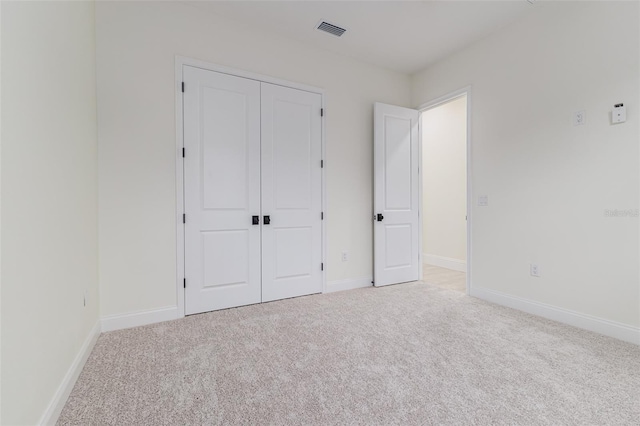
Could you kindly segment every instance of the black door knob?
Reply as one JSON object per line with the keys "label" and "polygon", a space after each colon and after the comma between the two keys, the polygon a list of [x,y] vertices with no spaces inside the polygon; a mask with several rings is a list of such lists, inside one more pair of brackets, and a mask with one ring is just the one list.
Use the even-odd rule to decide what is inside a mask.
{"label": "black door knob", "polygon": [[383,221],[384,217],[382,214],[377,214],[376,219],[379,222]]}
{"label": "black door knob", "polygon": [[252,225],[259,225],[259,216],[252,216]]}
{"label": "black door knob", "polygon": [[269,215],[265,215],[263,219],[264,226],[265,225],[269,225],[270,223],[270,217]]}

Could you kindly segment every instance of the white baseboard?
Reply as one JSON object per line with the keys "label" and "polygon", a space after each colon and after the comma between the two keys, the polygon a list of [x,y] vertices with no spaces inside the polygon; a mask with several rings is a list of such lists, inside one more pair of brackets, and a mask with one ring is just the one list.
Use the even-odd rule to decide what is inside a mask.
{"label": "white baseboard", "polygon": [[95,344],[100,334],[100,322],[98,321],[91,330],[82,345],[79,352],[75,358],[57,389],[51,401],[37,424],[45,426],[55,425],[62,410]]}
{"label": "white baseboard", "polygon": [[146,311],[124,314],[114,315],[103,317],[101,320],[101,326],[102,332],[111,331],[146,325],[171,320],[178,318],[178,308],[175,306]]}
{"label": "white baseboard", "polygon": [[454,270],[462,272],[466,272],[466,262],[461,260],[440,256],[423,253],[422,258],[422,262],[432,265]]}
{"label": "white baseboard", "polygon": [[325,293],[354,289],[373,286],[371,277],[364,277],[366,278],[361,278],[340,280],[328,281],[326,287]]}
{"label": "white baseboard", "polygon": [[604,319],[531,300],[509,295],[504,293],[484,288],[473,286],[469,295],[494,303],[516,309],[535,315],[608,336],[621,340],[640,345],[640,328]]}

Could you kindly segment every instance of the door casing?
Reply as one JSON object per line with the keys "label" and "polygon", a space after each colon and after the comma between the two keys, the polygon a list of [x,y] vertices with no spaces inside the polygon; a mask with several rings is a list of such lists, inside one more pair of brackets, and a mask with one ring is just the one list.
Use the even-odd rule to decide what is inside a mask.
{"label": "door casing", "polygon": [[[175,94],[176,116],[176,244],[176,296],[178,313],[177,318],[185,317],[185,293],[184,289],[185,265],[185,237],[183,219],[185,213],[184,196],[184,173],[183,154],[184,142],[183,99],[182,95],[183,69],[185,65],[244,78],[305,91],[321,95],[321,106],[326,114],[324,89],[288,81],[190,58],[181,56],[175,56]],[[326,266],[326,250],[327,244],[326,229],[326,212],[327,208],[326,195],[326,166],[325,121],[324,118],[321,122],[321,155],[324,165],[321,171],[322,210],[325,214],[325,218],[322,222],[322,261]],[[326,293],[326,267],[322,272],[322,291]]]}

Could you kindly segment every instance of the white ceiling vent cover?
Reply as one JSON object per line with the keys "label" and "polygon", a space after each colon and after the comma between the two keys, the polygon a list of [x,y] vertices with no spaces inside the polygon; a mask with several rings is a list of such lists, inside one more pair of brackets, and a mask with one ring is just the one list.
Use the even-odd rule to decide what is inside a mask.
{"label": "white ceiling vent cover", "polygon": [[329,23],[325,21],[322,21],[319,25],[318,23],[317,29],[328,33],[338,37],[342,36],[345,33],[346,29],[337,26]]}

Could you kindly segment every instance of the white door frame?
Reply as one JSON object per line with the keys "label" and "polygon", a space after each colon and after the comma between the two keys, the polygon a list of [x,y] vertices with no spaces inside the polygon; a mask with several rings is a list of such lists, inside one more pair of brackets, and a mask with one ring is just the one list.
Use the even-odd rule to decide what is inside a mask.
{"label": "white door frame", "polygon": [[[467,96],[466,115],[467,126],[466,133],[466,180],[467,200],[466,213],[467,217],[466,236],[466,291],[467,295],[471,295],[472,283],[472,270],[471,266],[472,252],[472,203],[473,201],[472,182],[471,129],[471,91],[472,87],[469,85],[422,104],[417,108],[421,115],[418,123],[422,123],[422,113],[426,111],[451,101],[465,95]],[[419,211],[420,219],[419,223],[420,229],[420,262],[421,266],[420,275],[420,279],[422,279],[423,264],[422,253],[422,226],[423,220],[422,203],[423,191],[422,184],[423,180],[421,174],[420,181],[420,196]],[[420,137],[419,151],[420,163],[420,167],[422,167],[422,129],[419,127]]]}
{"label": "white door frame", "polygon": [[[185,212],[184,203],[184,177],[183,150],[184,146],[183,135],[183,100],[182,93],[183,69],[185,65],[244,78],[314,93],[322,95],[321,105],[326,114],[325,101],[325,93],[324,89],[288,81],[254,73],[181,56],[175,56],[175,94],[176,116],[176,239],[177,246],[176,257],[176,274],[177,318],[183,318],[185,314],[185,293],[184,288],[185,266],[185,239],[183,217]],[[321,154],[324,166],[321,171],[322,191],[321,200],[324,217],[322,224],[322,262],[326,265],[326,212],[327,208],[326,185],[326,167],[325,120],[323,119],[321,125]],[[326,293],[326,267],[322,272],[322,279],[323,293]]]}

